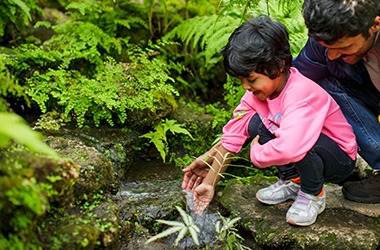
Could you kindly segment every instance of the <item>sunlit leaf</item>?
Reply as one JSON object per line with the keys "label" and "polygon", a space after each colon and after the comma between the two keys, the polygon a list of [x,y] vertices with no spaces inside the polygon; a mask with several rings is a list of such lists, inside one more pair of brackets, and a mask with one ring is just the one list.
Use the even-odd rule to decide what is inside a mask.
{"label": "sunlit leaf", "polygon": [[194,226],[189,227],[189,231],[194,242],[198,245],[199,245],[198,235],[197,231],[200,231],[198,230],[200,229],[196,230],[197,226],[193,225]]}
{"label": "sunlit leaf", "polygon": [[179,233],[175,241],[175,245],[179,245],[177,244],[181,241],[179,240],[182,240],[188,231],[188,228],[187,227],[183,227]]}
{"label": "sunlit leaf", "polygon": [[29,149],[35,152],[44,153],[51,156],[56,157],[58,156],[56,152],[52,149],[47,146],[42,140],[42,135],[32,130],[23,119],[19,116],[15,114],[11,113],[6,113],[2,112],[0,115],[0,146],[5,146],[9,143],[10,139],[15,141],[20,144],[25,145]]}
{"label": "sunlit leaf", "polygon": [[181,227],[185,226],[185,224],[181,222],[173,221],[161,220],[159,219],[155,221],[157,221],[157,222],[171,226],[181,226]]}
{"label": "sunlit leaf", "polygon": [[181,230],[182,230],[183,227],[172,227],[170,228],[169,228],[162,232],[154,236],[147,240],[144,244],[148,244],[162,238],[164,238],[172,234]]}

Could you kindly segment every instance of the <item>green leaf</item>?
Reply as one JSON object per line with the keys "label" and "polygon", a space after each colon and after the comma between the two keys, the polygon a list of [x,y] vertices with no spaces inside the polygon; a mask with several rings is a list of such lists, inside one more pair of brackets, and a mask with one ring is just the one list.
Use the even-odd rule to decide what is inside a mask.
{"label": "green leaf", "polygon": [[196,225],[192,225],[194,226],[189,227],[189,231],[194,242],[198,245],[199,245],[198,235],[199,229]]}
{"label": "green leaf", "polygon": [[47,146],[42,140],[42,135],[32,130],[21,117],[17,115],[12,113],[8,113],[0,112],[0,146],[4,146],[8,144],[11,138],[18,143],[24,145],[31,150],[35,152],[44,153],[53,157],[58,157],[57,153],[52,149]]}
{"label": "green leaf", "polygon": [[167,147],[163,140],[161,134],[156,132],[150,132],[140,136],[138,137],[142,138],[146,138],[150,139],[150,143],[151,141],[155,146],[159,152],[161,157],[163,160],[163,162],[165,162],[166,156]]}
{"label": "green leaf", "polygon": [[187,227],[183,227],[179,233],[175,241],[175,246],[177,246],[181,239],[182,240],[186,234],[188,230],[188,229]]}
{"label": "green leaf", "polygon": [[179,124],[174,124],[170,126],[169,129],[173,134],[178,133],[186,134],[187,135],[192,139],[194,139],[190,133],[189,132],[189,131],[181,127],[183,126]]}
{"label": "green leaf", "polygon": [[177,206],[175,206],[176,208],[179,212],[186,226],[189,226],[193,224],[193,220],[192,220],[191,216],[188,215],[181,207]]}
{"label": "green leaf", "polygon": [[185,224],[181,222],[174,221],[170,221],[157,219],[156,221],[160,223],[165,224],[171,226],[185,226]]}
{"label": "green leaf", "polygon": [[227,224],[226,227],[229,228],[233,227],[235,223],[241,219],[240,217],[237,217],[231,220],[227,220]]}
{"label": "green leaf", "polygon": [[182,230],[183,227],[172,227],[170,228],[169,228],[162,232],[154,236],[147,240],[144,244],[148,244],[157,240],[168,236],[172,234],[181,230]]}
{"label": "green leaf", "polygon": [[30,14],[28,6],[22,1],[20,0],[9,0],[9,1],[14,3],[14,4],[18,5],[27,16],[30,21],[32,19]]}

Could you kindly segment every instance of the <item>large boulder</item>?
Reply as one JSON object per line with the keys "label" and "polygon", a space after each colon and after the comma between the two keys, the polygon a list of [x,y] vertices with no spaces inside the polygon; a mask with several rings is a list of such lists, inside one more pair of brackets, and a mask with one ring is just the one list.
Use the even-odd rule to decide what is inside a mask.
{"label": "large boulder", "polygon": [[238,213],[241,218],[242,226],[245,230],[249,231],[254,239],[250,244],[257,248],[270,249],[373,249],[379,249],[380,235],[380,204],[361,204],[348,201],[341,195],[341,186],[335,185],[326,185],[326,208],[324,212],[318,216],[317,222],[308,227],[298,227],[288,224],[285,219],[287,211],[292,203],[291,201],[272,206],[261,204],[255,197],[257,190],[267,186],[277,181],[276,177],[269,178],[263,177],[248,177],[245,182],[239,181],[232,181],[223,191],[220,201],[222,206],[230,212],[235,214]]}
{"label": "large boulder", "polygon": [[48,136],[45,140],[50,147],[54,149],[63,157],[69,158],[79,166],[80,173],[74,188],[74,195],[78,198],[84,195],[89,196],[103,192],[111,192],[116,184],[117,182],[114,177],[112,165],[110,161],[102,154],[94,148],[86,145],[80,141],[76,140],[68,139],[61,137]]}

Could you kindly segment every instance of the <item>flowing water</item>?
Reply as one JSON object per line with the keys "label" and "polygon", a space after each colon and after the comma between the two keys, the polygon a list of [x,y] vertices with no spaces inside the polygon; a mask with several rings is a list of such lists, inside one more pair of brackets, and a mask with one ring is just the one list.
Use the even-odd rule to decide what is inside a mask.
{"label": "flowing water", "polygon": [[[193,218],[194,222],[200,230],[198,237],[200,245],[212,246],[216,236],[215,231],[215,225],[218,220],[220,220],[220,215],[215,211],[211,211],[210,209],[206,209],[204,212],[199,215],[195,215],[193,211],[194,206],[194,202],[192,197],[192,193],[188,191],[183,191],[185,199],[186,205],[186,212]],[[184,249],[194,247],[196,247],[196,245],[192,238],[189,236],[183,239],[183,240],[179,242],[178,247]],[[176,234],[175,237],[170,237],[168,243],[172,244],[175,240]]]}
{"label": "flowing water", "polygon": [[[215,224],[220,218],[214,204],[213,209],[208,209],[197,217],[192,210],[193,204],[191,192],[183,191],[180,187],[183,175],[181,171],[173,166],[164,165],[158,162],[144,162],[139,164],[139,167],[133,167],[127,175],[126,181],[122,183],[120,191],[115,195],[119,199],[128,199],[128,207],[134,207],[138,213],[142,224],[147,223],[143,226],[147,227],[152,224],[156,220],[165,218],[173,207],[172,205],[180,202],[184,202],[186,206],[186,212],[191,215],[195,223],[200,229],[198,236],[200,244],[211,246],[215,238]],[[179,242],[178,249],[189,249],[197,247],[189,235]],[[173,245],[178,234],[174,234],[163,239],[163,242],[169,245]],[[181,217],[177,217],[176,221],[182,221]],[[128,213],[130,209],[126,208],[124,213]],[[124,216],[122,211],[121,217]]]}

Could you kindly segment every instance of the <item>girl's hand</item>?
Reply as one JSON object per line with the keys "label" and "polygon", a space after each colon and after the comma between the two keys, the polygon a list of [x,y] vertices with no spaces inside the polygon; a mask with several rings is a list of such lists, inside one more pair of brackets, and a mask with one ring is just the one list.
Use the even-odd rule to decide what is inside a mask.
{"label": "girl's hand", "polygon": [[196,215],[198,215],[202,213],[207,207],[212,200],[214,195],[214,187],[211,185],[202,183],[197,187],[193,190],[193,199],[195,204],[194,211]]}
{"label": "girl's hand", "polygon": [[258,134],[252,141],[250,145],[251,147],[256,144],[259,144],[259,138],[260,138]]}
{"label": "girl's hand", "polygon": [[209,168],[207,164],[205,163],[204,159],[200,157],[200,158],[195,159],[188,167],[182,170],[185,174],[181,185],[182,189],[190,191],[197,187],[207,175]]}

